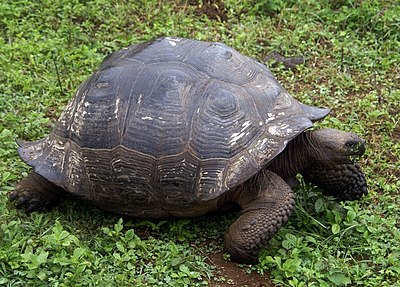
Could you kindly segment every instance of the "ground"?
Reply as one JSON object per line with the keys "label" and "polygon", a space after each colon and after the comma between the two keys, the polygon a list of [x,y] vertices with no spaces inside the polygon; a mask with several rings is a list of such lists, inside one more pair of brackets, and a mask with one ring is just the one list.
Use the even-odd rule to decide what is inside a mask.
{"label": "ground", "polygon": [[[219,279],[211,282],[209,287],[272,287],[274,286],[270,279],[268,274],[261,275],[255,272],[247,272],[246,269],[236,263],[224,259],[224,253],[216,253],[210,254],[208,259],[209,263],[215,266],[216,270],[215,274]],[[224,280],[220,279],[224,278]]]}

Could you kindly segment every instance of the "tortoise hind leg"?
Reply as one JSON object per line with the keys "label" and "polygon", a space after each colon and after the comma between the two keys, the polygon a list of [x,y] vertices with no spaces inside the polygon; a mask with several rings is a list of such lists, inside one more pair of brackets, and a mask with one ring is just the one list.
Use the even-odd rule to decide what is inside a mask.
{"label": "tortoise hind leg", "polygon": [[277,175],[270,171],[264,170],[246,183],[237,191],[241,194],[235,195],[237,203],[241,205],[243,210],[240,216],[230,227],[225,236],[225,247],[232,259],[240,263],[252,264],[258,262],[258,253],[265,243],[270,240],[287,221],[295,206],[294,193],[286,182]]}
{"label": "tortoise hind leg", "polygon": [[23,208],[26,212],[30,212],[40,210],[48,209],[57,205],[65,193],[64,189],[53,184],[40,175],[33,171],[25,178],[20,182],[17,186],[14,192],[9,197],[11,201],[16,201],[17,205],[16,204],[17,208]]}

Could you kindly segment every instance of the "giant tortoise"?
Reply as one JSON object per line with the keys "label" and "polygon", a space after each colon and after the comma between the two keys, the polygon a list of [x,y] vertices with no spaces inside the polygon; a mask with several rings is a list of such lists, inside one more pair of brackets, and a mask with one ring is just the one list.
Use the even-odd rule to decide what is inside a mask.
{"label": "giant tortoise", "polygon": [[225,233],[225,248],[234,260],[245,263],[257,262],[259,249],[286,223],[294,208],[295,198],[292,188],[298,183],[296,177],[299,173],[307,180],[323,189],[325,194],[334,196],[340,200],[355,200],[367,193],[365,177],[354,159],[364,153],[366,143],[355,134],[328,128],[311,129],[314,121],[324,118],[331,110],[305,105],[293,98],[276,80],[266,66],[221,43],[212,43],[180,38],[162,37],[117,51],[106,57],[98,70],[79,87],[73,100],[68,104],[53,130],[46,138],[31,142],[19,141],[19,154],[23,161],[33,167],[33,171],[19,183],[10,197],[28,212],[55,206],[66,193],[83,199],[107,211],[140,218],[192,217],[237,205],[241,207],[241,214]]}

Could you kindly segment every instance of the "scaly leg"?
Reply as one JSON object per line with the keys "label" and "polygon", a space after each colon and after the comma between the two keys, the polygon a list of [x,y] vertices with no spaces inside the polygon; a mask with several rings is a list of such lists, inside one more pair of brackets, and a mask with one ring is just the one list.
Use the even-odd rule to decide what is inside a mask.
{"label": "scaly leg", "polygon": [[240,216],[230,227],[225,236],[225,246],[232,259],[241,263],[256,263],[258,259],[258,254],[263,245],[273,237],[277,232],[288,220],[295,206],[294,194],[292,190],[284,180],[274,173],[265,169],[244,184],[242,188],[238,191],[240,194],[236,198],[237,203],[240,204],[243,210]]}
{"label": "scaly leg", "polygon": [[58,204],[65,193],[65,190],[61,188],[46,180],[45,178],[33,171],[27,176],[27,177],[21,180],[21,182],[17,186],[14,192],[9,196],[10,200],[17,202],[17,208],[23,208],[26,212],[30,212],[38,210],[48,209]]}
{"label": "scaly leg", "polygon": [[302,172],[304,178],[322,188],[325,195],[331,195],[336,197],[339,201],[352,200],[357,200],[368,193],[364,174],[358,164],[334,164],[330,165],[321,165],[313,166],[313,168]]}

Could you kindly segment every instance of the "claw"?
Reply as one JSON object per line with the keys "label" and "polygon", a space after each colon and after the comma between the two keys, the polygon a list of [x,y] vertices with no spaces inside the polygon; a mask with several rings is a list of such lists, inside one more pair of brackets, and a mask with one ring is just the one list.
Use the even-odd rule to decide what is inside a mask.
{"label": "claw", "polygon": [[65,192],[62,188],[55,185],[44,178],[35,172],[32,172],[18,184],[16,188],[9,196],[9,201],[16,201],[16,207],[24,210],[28,213],[35,211],[44,210],[54,206],[58,204],[63,196]]}
{"label": "claw", "polygon": [[13,191],[9,196],[9,200],[11,201],[15,201],[17,199],[18,193],[17,191]]}
{"label": "claw", "polygon": [[16,206],[19,210],[19,208],[24,208],[25,206],[28,202],[27,198],[26,198],[22,196],[23,197],[17,195],[15,199],[17,203],[16,202]]}

